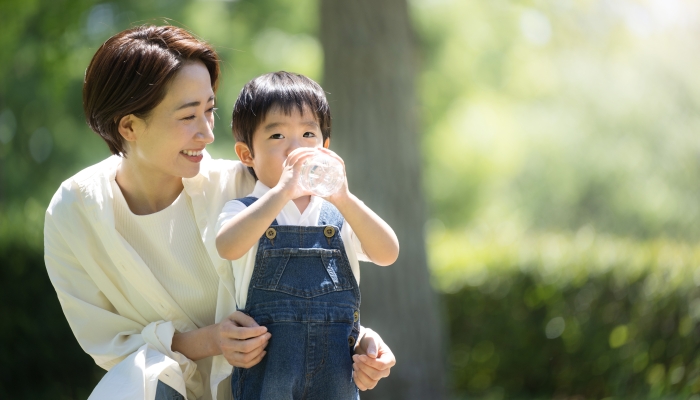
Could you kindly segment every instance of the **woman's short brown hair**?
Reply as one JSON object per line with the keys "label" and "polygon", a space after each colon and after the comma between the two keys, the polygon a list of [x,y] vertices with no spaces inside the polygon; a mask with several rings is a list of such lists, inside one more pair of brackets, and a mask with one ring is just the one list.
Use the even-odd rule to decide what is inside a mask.
{"label": "woman's short brown hair", "polygon": [[108,39],[96,52],[86,71],[83,89],[83,105],[88,125],[106,141],[112,153],[126,156],[125,142],[118,130],[119,121],[125,116],[131,114],[144,119],[164,98],[168,84],[185,63],[192,61],[201,61],[208,69],[213,90],[217,89],[219,73],[219,58],[213,47],[181,28],[170,26],[140,26],[120,32]]}

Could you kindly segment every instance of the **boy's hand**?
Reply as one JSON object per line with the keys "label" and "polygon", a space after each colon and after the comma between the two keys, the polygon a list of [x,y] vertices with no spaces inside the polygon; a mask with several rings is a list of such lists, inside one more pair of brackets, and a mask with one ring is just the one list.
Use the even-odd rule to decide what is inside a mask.
{"label": "boy's hand", "polygon": [[302,167],[305,161],[314,155],[317,148],[307,147],[301,147],[292,151],[287,157],[283,165],[283,170],[277,185],[277,188],[284,193],[289,200],[297,199],[302,196],[314,194],[301,187],[300,180]]}
{"label": "boy's hand", "polygon": [[349,197],[349,193],[344,162],[337,154],[330,150],[320,147],[302,147],[294,150],[288,155],[283,165],[283,171],[277,186],[290,199],[294,199],[308,195],[314,195],[311,191],[304,189],[301,184],[302,167],[305,161],[314,156],[317,152],[321,152],[337,160],[341,165],[343,169],[343,182],[339,190],[330,196],[323,198],[335,205],[345,200]]}
{"label": "boy's hand", "polygon": [[317,150],[333,158],[338,161],[341,165],[343,169],[343,183],[341,187],[336,192],[329,196],[324,199],[337,206],[342,202],[348,199],[350,194],[348,186],[347,177],[344,163],[343,159],[334,152],[326,148],[317,148]]}

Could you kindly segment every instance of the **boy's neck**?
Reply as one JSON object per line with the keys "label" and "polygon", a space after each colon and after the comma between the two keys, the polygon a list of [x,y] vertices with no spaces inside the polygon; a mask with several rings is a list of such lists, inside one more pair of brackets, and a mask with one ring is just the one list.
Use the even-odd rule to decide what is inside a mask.
{"label": "boy's neck", "polygon": [[308,206],[310,202],[311,197],[312,196],[308,195],[306,196],[302,196],[293,200],[299,211],[301,215],[302,214]]}

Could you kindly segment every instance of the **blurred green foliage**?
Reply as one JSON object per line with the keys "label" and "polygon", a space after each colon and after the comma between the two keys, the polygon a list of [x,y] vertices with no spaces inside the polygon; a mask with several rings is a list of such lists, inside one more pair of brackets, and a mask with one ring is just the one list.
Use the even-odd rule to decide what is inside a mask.
{"label": "blurred green foliage", "polygon": [[[510,399],[689,398],[700,400],[700,331],[700,275],[695,271],[700,261],[700,203],[695,199],[700,191],[700,86],[698,40],[700,33],[700,4],[691,0],[410,0],[422,70],[418,81],[426,191],[432,216],[426,228],[435,287],[443,293],[452,344],[449,350],[452,383],[457,398]],[[108,155],[107,146],[85,125],[81,107],[82,75],[97,47],[113,33],[141,23],[171,23],[188,28],[217,48],[223,58],[215,144],[209,148],[215,157],[234,157],[228,123],[233,102],[242,84],[261,73],[283,69],[304,73],[321,82],[323,50],[318,39],[318,2],[310,0],[167,1],[3,0],[0,4],[0,300],[4,349],[0,354],[0,398],[85,398],[101,374],[71,335],[44,270],[42,254],[43,212],[61,180]]]}
{"label": "blurred green foliage", "polygon": [[423,69],[420,84],[424,126],[425,184],[432,216],[426,228],[435,287],[443,293],[450,333],[451,378],[456,398],[507,399],[700,399],[700,281],[699,214],[700,172],[700,78],[695,71],[700,62],[696,39],[700,30],[700,9],[697,2],[644,0],[490,1],[412,0],[414,17],[421,42]]}
{"label": "blurred green foliage", "polygon": [[450,328],[451,347],[449,355],[455,398],[508,399],[700,399],[700,270],[695,269],[700,261],[700,248],[660,239],[641,242],[597,233],[587,226],[574,234],[523,235],[509,230],[457,234],[447,231],[433,230],[432,244],[435,285],[443,291]]}
{"label": "blurred green foliage", "polygon": [[504,1],[412,0],[415,20],[422,44],[423,72],[420,83],[425,131],[426,186],[434,216],[455,229],[479,222],[496,223],[509,220],[537,230],[575,230],[586,224],[617,235],[644,238],[663,236],[696,241],[700,236],[698,193],[700,189],[700,113],[700,77],[695,70],[700,61],[696,38],[700,30],[699,4],[691,0],[538,0]]}

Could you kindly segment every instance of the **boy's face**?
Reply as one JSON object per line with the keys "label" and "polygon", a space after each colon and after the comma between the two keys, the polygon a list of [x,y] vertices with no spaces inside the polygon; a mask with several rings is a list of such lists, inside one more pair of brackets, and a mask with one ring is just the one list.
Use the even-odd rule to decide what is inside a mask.
{"label": "boy's face", "polygon": [[235,146],[236,153],[243,164],[253,168],[259,180],[269,188],[276,186],[281,176],[283,169],[283,164],[290,152],[300,147],[328,147],[329,141],[323,142],[322,133],[314,114],[305,107],[303,114],[295,109],[290,115],[286,115],[279,107],[273,107],[267,114],[262,122],[255,130],[252,141],[253,151],[251,152],[247,145],[238,141]]}

